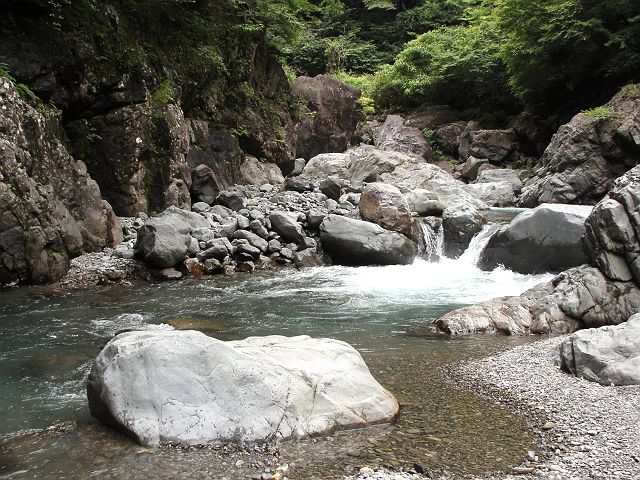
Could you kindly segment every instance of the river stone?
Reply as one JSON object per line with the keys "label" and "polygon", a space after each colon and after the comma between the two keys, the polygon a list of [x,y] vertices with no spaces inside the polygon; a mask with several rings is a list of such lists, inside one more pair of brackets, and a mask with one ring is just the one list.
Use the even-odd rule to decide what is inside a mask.
{"label": "river stone", "polygon": [[447,257],[452,258],[457,258],[467,249],[473,237],[482,231],[483,227],[487,222],[486,218],[474,207],[464,206],[447,208],[444,212],[442,225],[444,240],[444,252]]}
{"label": "river stone", "polygon": [[377,224],[388,230],[395,231],[406,235],[410,234],[412,226],[412,219],[410,210],[406,200],[398,188],[389,184],[374,182],[365,186],[361,195],[359,203],[359,210],[363,219]]}
{"label": "river stone", "polygon": [[399,404],[393,396],[376,382],[358,352],[348,344],[338,340],[280,336],[252,337],[239,341],[223,342],[196,331],[133,331],[117,335],[104,348],[94,362],[88,381],[87,390],[91,414],[105,424],[127,432],[143,445],[155,445],[163,443],[204,444],[217,441],[232,442],[266,441],[329,433],[335,430],[393,421],[399,411]]}
{"label": "river stone", "polygon": [[509,182],[499,181],[497,182],[491,182],[470,184],[465,186],[465,189],[471,194],[480,199],[488,205],[494,207],[506,207],[513,206],[516,200],[512,186]]}
{"label": "river stone", "polygon": [[136,242],[134,246],[135,254],[149,265],[155,268],[164,268],[173,267],[187,258],[193,238],[190,234],[190,226],[176,215],[167,215],[149,219],[139,228]]}
{"label": "river stone", "polygon": [[588,329],[577,332],[566,339],[560,346],[560,359],[561,367],[572,374],[603,385],[640,385],[640,313],[630,317],[628,321],[619,325]]}
{"label": "river stone", "polygon": [[292,214],[282,211],[274,211],[268,216],[271,223],[272,230],[279,234],[285,241],[293,242],[297,244],[303,242],[304,238],[304,234],[302,230],[302,226],[293,218]]}
{"label": "river stone", "polygon": [[394,264],[411,264],[414,260],[417,253],[416,245],[404,235],[386,230],[378,225],[368,222],[348,218],[337,215],[328,215],[320,225],[321,241],[322,247],[335,263],[347,265]]}
{"label": "river stone", "polygon": [[544,204],[536,208],[522,213],[515,217],[512,222],[494,235],[489,241],[481,254],[479,265],[483,270],[492,270],[499,265],[518,272],[526,274],[560,271],[586,263],[588,260],[582,246],[582,238],[585,233],[585,222],[593,207],[572,205]]}

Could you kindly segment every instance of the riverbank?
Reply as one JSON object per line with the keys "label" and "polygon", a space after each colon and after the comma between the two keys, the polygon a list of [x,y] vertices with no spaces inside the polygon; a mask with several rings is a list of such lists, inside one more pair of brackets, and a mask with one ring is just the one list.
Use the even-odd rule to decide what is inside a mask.
{"label": "riverbank", "polygon": [[[528,461],[507,473],[482,477],[488,480],[506,479],[519,480],[538,478],[553,480],[591,479],[598,480],[631,480],[640,478],[640,390],[640,386],[614,387],[604,386],[571,376],[560,371],[553,357],[557,347],[564,337],[556,337],[515,347],[491,356],[441,368],[440,372],[457,386],[476,392],[526,419],[535,436],[538,452],[530,452]],[[364,469],[362,475],[347,478],[355,480],[367,478],[388,480],[393,479],[424,478],[410,473],[374,472]]]}

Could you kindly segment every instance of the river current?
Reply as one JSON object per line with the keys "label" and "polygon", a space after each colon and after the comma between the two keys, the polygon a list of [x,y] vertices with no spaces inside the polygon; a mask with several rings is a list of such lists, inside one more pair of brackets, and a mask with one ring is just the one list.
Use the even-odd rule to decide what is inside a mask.
{"label": "river current", "polygon": [[[182,329],[196,329],[223,340],[272,334],[332,337],[349,342],[362,353],[374,376],[400,399],[403,409],[397,425],[336,434],[326,440],[286,442],[281,446],[283,458],[297,466],[297,478],[337,478],[354,465],[411,466],[414,462],[458,473],[480,473],[508,468],[522,461],[533,444],[523,422],[492,403],[452,387],[436,372],[439,366],[529,340],[476,336],[455,339],[435,334],[431,322],[448,311],[499,296],[516,295],[541,282],[550,279],[551,275],[521,275],[501,268],[485,273],[475,267],[476,257],[492,231],[488,229],[479,235],[459,260],[443,258],[436,262],[418,261],[409,266],[363,267],[325,267],[249,274],[90,291],[60,294],[45,288],[21,288],[0,292],[0,439],[0,474],[9,478],[86,478],[104,470],[104,463],[67,461],[59,450],[61,440],[24,442],[25,433],[64,420],[73,420],[78,426],[66,437],[64,449],[101,449],[105,456],[113,446],[107,478],[153,478],[153,470],[146,467],[137,474],[126,459],[137,447],[96,424],[89,416],[84,385],[93,359],[116,331],[146,324],[167,323]],[[177,451],[171,461],[179,471],[184,460]]]}

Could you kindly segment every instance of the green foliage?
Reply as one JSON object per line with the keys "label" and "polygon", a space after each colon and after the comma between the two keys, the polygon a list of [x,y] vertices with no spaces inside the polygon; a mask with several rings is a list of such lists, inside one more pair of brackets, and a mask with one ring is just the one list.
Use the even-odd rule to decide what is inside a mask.
{"label": "green foliage", "polygon": [[496,17],[504,38],[503,57],[507,65],[513,90],[527,105],[543,111],[553,110],[563,105],[593,103],[612,94],[620,86],[639,77],[640,51],[640,2],[633,0],[594,1],[590,0],[501,0],[496,11]]}
{"label": "green foliage", "polygon": [[580,113],[591,118],[602,120],[603,119],[609,119],[613,117],[613,113],[610,109],[603,107],[598,107],[594,108],[581,111]]}
{"label": "green foliage", "polygon": [[12,76],[8,65],[0,62],[0,78],[4,78],[8,80],[16,89],[19,94],[24,98],[29,99],[33,99],[37,97],[33,91],[26,85],[22,83],[16,82],[15,78]]}
{"label": "green foliage", "polygon": [[413,107],[425,102],[447,104],[463,109],[482,105],[494,108],[511,104],[513,100],[508,91],[503,62],[500,55],[500,38],[492,23],[488,20],[469,26],[461,25],[441,28],[424,34],[409,43],[397,57],[393,65],[386,66],[379,70],[374,80],[373,95],[379,105],[394,107]]}

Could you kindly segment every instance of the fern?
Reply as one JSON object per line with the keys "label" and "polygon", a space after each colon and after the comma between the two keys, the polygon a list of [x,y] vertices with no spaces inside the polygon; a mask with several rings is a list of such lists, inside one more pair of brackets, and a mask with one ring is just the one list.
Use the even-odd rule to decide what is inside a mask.
{"label": "fern", "polygon": [[396,6],[392,0],[362,0],[367,9],[371,10],[375,9],[394,10],[396,9]]}

